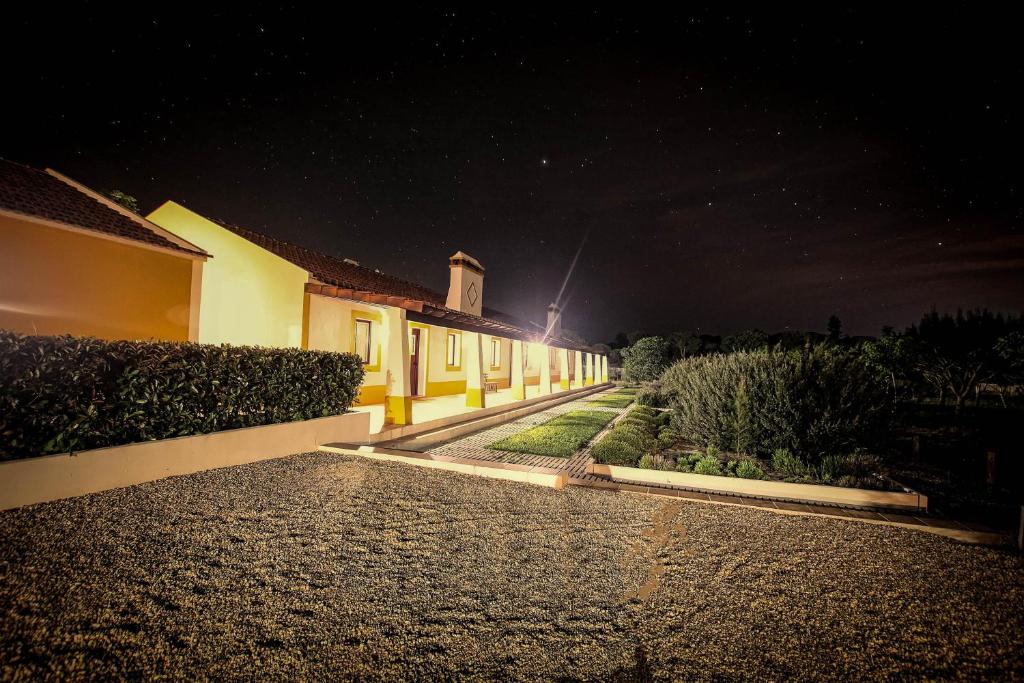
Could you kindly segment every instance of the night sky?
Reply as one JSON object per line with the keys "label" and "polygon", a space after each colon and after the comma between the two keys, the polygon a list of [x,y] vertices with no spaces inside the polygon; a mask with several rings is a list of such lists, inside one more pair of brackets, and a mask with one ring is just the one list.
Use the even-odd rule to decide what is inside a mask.
{"label": "night sky", "polygon": [[447,257],[461,248],[486,265],[484,304],[540,322],[582,244],[577,267],[565,290],[566,324],[596,342],[630,330],[727,333],[746,328],[823,330],[829,314],[839,314],[848,333],[876,334],[882,325],[905,327],[931,308],[986,307],[1012,312],[1024,309],[1024,119],[1019,101],[1024,72],[1017,21],[964,8],[898,16],[892,8],[818,14],[778,11],[725,14],[703,9],[658,17],[592,13],[410,13],[394,5],[369,14],[320,15],[286,7],[211,12],[206,6],[102,11],[86,4],[74,14],[38,2],[30,15],[5,13],[2,157],[60,171],[98,190],[120,189],[137,197],[145,213],[171,198],[192,209],[447,291]]}

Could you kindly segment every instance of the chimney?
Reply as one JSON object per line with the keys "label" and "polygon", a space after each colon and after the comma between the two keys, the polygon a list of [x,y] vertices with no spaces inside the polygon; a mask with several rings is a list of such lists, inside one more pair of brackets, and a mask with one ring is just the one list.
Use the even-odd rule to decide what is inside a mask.
{"label": "chimney", "polygon": [[477,260],[461,251],[450,257],[450,285],[446,303],[447,307],[462,312],[480,316],[482,311],[482,296],[484,268]]}
{"label": "chimney", "polygon": [[561,319],[561,310],[555,303],[551,303],[547,309],[547,337],[560,337],[562,332]]}

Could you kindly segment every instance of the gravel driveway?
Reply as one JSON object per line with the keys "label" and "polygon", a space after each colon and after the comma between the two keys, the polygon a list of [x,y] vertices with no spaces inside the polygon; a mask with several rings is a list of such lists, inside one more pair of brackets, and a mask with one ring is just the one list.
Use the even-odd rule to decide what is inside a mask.
{"label": "gravel driveway", "polygon": [[0,514],[0,663],[3,679],[162,677],[178,679],[427,679],[472,677],[494,679],[735,679],[1020,678],[1024,673],[1024,561],[1014,555],[902,529],[588,489],[553,490],[327,454],[306,455],[198,474]]}

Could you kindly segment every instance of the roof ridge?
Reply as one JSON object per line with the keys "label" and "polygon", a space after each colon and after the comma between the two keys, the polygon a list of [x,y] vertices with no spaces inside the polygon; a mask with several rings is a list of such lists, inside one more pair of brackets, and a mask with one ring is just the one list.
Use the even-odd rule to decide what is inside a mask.
{"label": "roof ridge", "polygon": [[244,233],[248,233],[290,248],[299,249],[313,256],[330,260],[340,267],[359,269],[378,277],[383,277],[396,282],[412,286],[430,293],[440,298],[444,298],[443,294],[412,280],[387,273],[378,269],[365,266],[357,262],[353,263],[351,259],[330,254],[299,244],[292,242],[218,218],[214,218],[213,221],[228,229]]}

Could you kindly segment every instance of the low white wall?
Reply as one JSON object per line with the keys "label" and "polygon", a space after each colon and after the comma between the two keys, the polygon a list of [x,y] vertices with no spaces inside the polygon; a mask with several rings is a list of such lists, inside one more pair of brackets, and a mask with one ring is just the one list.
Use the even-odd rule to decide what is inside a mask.
{"label": "low white wall", "polygon": [[0,510],[88,494],[200,471],[248,463],[316,450],[319,445],[332,442],[365,442],[369,435],[369,413],[352,412],[342,415],[155,441],[143,442],[79,452],[0,462]]}
{"label": "low white wall", "polygon": [[927,510],[927,497],[916,493],[878,491],[862,489],[750,479],[635,468],[594,463],[588,466],[587,473],[619,480],[657,484],[666,484],[708,491],[750,496],[867,507],[883,507]]}

